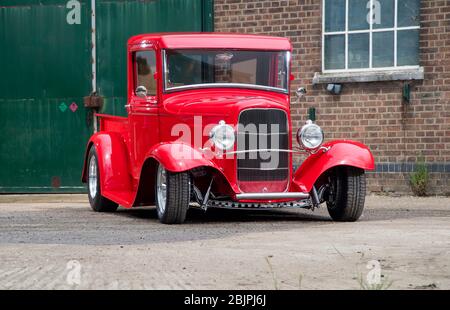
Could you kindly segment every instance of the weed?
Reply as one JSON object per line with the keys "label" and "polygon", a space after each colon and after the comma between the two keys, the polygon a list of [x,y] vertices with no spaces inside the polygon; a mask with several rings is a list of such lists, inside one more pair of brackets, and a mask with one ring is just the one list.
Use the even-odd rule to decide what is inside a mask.
{"label": "weed", "polygon": [[427,194],[428,185],[429,181],[429,173],[424,160],[423,158],[420,158],[418,162],[416,164],[415,170],[414,172],[410,174],[410,183],[412,191],[416,196],[426,196]]}
{"label": "weed", "polygon": [[362,274],[360,274],[358,278],[358,282],[362,290],[386,290],[390,288],[392,286],[393,282],[394,281],[389,281],[389,279],[387,278],[382,280],[378,283],[370,284],[364,279]]}
{"label": "weed", "polygon": [[271,273],[274,286],[275,290],[279,290],[278,281],[276,277],[276,275],[273,269],[273,267],[270,261],[269,257],[265,257],[267,263],[269,267],[270,273]]}

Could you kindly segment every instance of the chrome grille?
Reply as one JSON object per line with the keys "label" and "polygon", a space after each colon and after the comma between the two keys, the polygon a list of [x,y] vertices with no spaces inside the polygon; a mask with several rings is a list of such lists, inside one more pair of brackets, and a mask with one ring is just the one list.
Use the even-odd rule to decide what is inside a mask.
{"label": "chrome grille", "polygon": [[287,181],[289,176],[289,153],[285,151],[289,149],[289,137],[287,116],[284,111],[277,109],[252,109],[241,112],[239,119],[239,125],[237,139],[238,146],[237,175],[240,187],[242,191],[246,182],[253,182],[253,192],[265,191],[269,191],[267,182],[277,182],[279,189],[272,188],[270,189],[284,191],[287,185]]}

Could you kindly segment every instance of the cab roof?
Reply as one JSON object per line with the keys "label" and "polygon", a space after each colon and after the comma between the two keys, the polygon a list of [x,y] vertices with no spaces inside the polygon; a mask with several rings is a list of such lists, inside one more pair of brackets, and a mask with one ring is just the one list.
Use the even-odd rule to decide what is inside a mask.
{"label": "cab roof", "polygon": [[243,34],[221,33],[156,33],[154,34],[143,34],[131,37],[128,41],[128,45],[140,45],[153,42],[161,49],[194,49],[198,48],[221,49],[239,49],[262,50],[279,50],[292,51],[292,46],[288,38],[268,36]]}

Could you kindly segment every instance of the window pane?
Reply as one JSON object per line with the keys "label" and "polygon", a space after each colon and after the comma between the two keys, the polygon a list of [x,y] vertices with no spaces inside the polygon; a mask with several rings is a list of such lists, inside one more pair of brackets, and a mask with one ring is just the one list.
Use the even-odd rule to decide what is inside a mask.
{"label": "window pane", "polygon": [[141,86],[147,87],[146,88],[149,96],[156,96],[156,81],[154,77],[156,70],[156,61],[155,52],[151,51],[143,51],[141,52],[136,52],[136,70],[137,76],[136,83],[136,87]]}
{"label": "window pane", "polygon": [[345,0],[325,0],[325,32],[336,31],[345,31]]}
{"label": "window pane", "polygon": [[349,30],[363,30],[371,28],[368,22],[368,19],[370,4],[368,6],[368,0],[349,0]]}
{"label": "window pane", "polygon": [[397,66],[412,65],[419,65],[419,29],[416,30],[404,30],[398,31],[397,46],[398,51],[397,54]]}
{"label": "window pane", "polygon": [[386,67],[390,67],[394,66],[394,31],[388,32],[374,32],[372,40],[373,40],[373,68]]}
{"label": "window pane", "polygon": [[275,84],[272,86],[279,88],[286,89],[288,88],[289,72],[289,67],[288,58],[286,54],[287,53],[280,53],[278,57],[278,62],[277,60],[278,67],[276,73],[277,73],[277,77],[275,80]]}
{"label": "window pane", "polygon": [[349,59],[348,66],[350,69],[355,68],[369,68],[369,33],[363,33],[361,34],[350,34],[348,38],[348,54]]}
{"label": "window pane", "polygon": [[212,84],[216,83],[227,84],[244,84],[249,87],[254,86],[259,86],[279,88],[284,91],[287,90],[289,74],[287,60],[287,52],[281,51],[266,51],[222,50],[197,50],[166,50],[166,57],[167,68],[166,81],[166,89],[188,86],[195,86],[201,84]]}
{"label": "window pane", "polygon": [[420,0],[398,0],[398,27],[415,26],[419,26],[419,22],[420,20],[419,16],[420,6]]}
{"label": "window pane", "polygon": [[387,28],[394,28],[395,0],[379,0],[373,2],[374,6],[373,11],[373,23],[374,21],[373,27],[374,29]]}
{"label": "window pane", "polygon": [[326,35],[325,38],[325,70],[340,69],[345,69],[345,35]]}

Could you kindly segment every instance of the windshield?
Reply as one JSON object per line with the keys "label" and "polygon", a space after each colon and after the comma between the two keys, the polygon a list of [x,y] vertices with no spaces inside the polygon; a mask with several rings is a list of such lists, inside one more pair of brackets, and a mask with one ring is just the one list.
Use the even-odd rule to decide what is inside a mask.
{"label": "windshield", "polygon": [[254,88],[288,92],[289,64],[290,53],[286,51],[255,51],[233,50],[165,50],[165,88],[167,91],[180,89],[210,87],[235,87]]}

